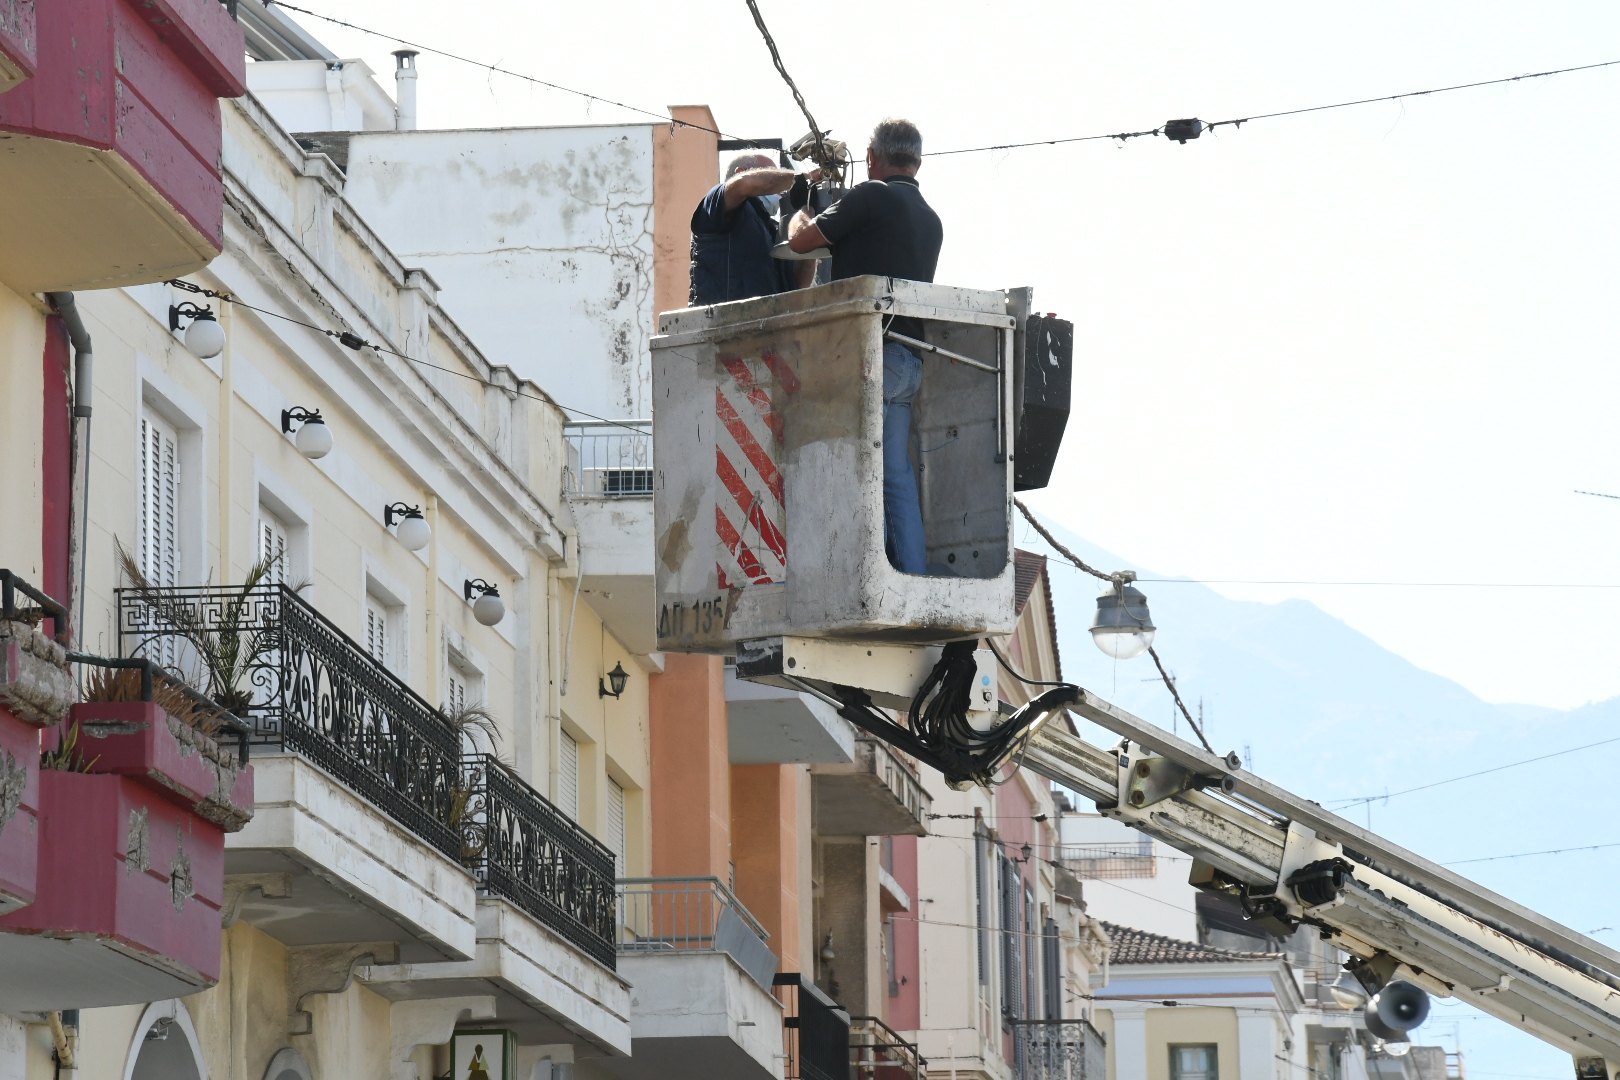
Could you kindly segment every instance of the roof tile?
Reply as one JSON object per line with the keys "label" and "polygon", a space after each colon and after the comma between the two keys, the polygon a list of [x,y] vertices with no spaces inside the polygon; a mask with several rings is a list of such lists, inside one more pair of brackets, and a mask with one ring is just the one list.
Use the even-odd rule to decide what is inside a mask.
{"label": "roof tile", "polygon": [[1111,965],[1174,963],[1212,963],[1251,959],[1279,959],[1279,954],[1230,950],[1188,942],[1144,931],[1104,922],[1104,926],[1113,942],[1108,958]]}

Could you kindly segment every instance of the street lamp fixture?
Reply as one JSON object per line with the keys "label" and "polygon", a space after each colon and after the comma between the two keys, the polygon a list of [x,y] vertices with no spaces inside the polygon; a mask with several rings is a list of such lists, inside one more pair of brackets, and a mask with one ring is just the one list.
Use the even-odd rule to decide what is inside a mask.
{"label": "street lamp fixture", "polygon": [[607,673],[607,682],[605,686],[599,677],[599,697],[605,697],[609,696],[619,699],[627,685],[629,674],[624,670],[620,660],[611,672]]}
{"label": "street lamp fixture", "polygon": [[[494,626],[504,618],[505,608],[496,586],[481,579],[464,579],[464,598],[472,604],[474,617],[481,625]],[[478,594],[475,601],[474,593]]]}
{"label": "street lamp fixture", "polygon": [[396,534],[399,540],[407,550],[418,551],[427,546],[431,538],[431,529],[422,514],[420,507],[409,506],[403,502],[397,502],[385,506],[385,526],[393,527],[396,517],[400,520]]}
{"label": "street lamp fixture", "polygon": [[183,337],[184,346],[197,358],[206,360],[219,356],[226,344],[225,334],[211,309],[188,301],[169,307],[169,326],[171,331],[178,331],[183,320],[190,320],[190,324]]}
{"label": "street lamp fixture", "polygon": [[1121,571],[1113,574],[1110,588],[1097,597],[1097,613],[1091,632],[1099,649],[1114,659],[1123,660],[1135,658],[1151,647],[1155,633],[1144,594],[1129,583],[1135,580],[1135,572]]}
{"label": "street lamp fixture", "polygon": [[281,427],[284,434],[291,432],[294,422],[300,425],[294,440],[298,451],[308,459],[315,460],[326,456],[333,449],[333,439],[318,410],[309,410],[299,407],[283,410],[281,416]]}

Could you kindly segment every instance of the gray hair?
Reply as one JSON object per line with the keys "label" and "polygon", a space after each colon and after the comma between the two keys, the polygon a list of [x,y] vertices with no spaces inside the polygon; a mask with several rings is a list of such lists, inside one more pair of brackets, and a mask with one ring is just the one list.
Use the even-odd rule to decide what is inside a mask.
{"label": "gray hair", "polygon": [[729,179],[741,172],[751,169],[776,167],[776,162],[767,154],[756,151],[748,151],[740,154],[733,158],[726,168],[725,179]]}
{"label": "gray hair", "polygon": [[916,167],[921,166],[922,146],[922,136],[916,125],[906,119],[890,117],[880,121],[873,130],[870,143],[870,148],[879,164],[895,168]]}

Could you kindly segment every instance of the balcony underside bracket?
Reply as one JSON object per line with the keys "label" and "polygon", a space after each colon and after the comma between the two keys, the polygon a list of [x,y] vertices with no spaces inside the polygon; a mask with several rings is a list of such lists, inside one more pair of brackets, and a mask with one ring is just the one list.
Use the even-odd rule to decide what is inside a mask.
{"label": "balcony underside bracket", "polygon": [[398,942],[371,942],[367,943],[309,945],[289,947],[287,964],[289,1035],[313,1034],[313,1016],[306,1008],[307,1000],[317,994],[335,994],[345,992],[353,980],[356,967],[363,962],[386,964],[398,964],[399,948]]}

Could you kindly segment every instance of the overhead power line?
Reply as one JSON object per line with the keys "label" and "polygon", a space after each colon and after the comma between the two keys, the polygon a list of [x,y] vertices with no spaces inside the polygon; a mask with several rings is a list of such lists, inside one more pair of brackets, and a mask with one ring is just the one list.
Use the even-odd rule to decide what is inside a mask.
{"label": "overhead power line", "polygon": [[264,0],[267,5],[272,4],[328,23],[412,48],[428,54],[435,55],[515,78],[552,90],[623,109],[681,127],[689,128],[744,143],[751,146],[759,146],[754,140],[726,134],[720,130],[678,119],[665,111],[651,110],[594,94],[578,90],[492,64],[479,61],[417,42],[389,33],[368,28],[279,0]]}
{"label": "overhead power line", "polygon": [[1538,756],[1403,790],[1383,795],[1339,800],[1333,800],[1336,807],[1344,807],[1382,801],[1392,798],[1502,771],[1520,766],[1538,762],[1605,745],[1620,742],[1620,736],[1618,736],[1572,748]]}
{"label": "overhead power line", "polygon": [[[1224,126],[1238,127],[1255,121],[1379,103],[1548,77],[1620,65],[1620,60],[1604,62],[1429,89],[1259,114],[1207,123],[1195,120],[1169,122],[1183,126],[1170,135],[1180,141],[1197,138],[1200,133]],[[932,152],[923,156],[945,156],[1094,141],[1115,140],[1122,142],[1135,138],[1166,135],[1166,124],[1152,129],[992,145]]]}
{"label": "overhead power line", "polygon": [[425,361],[369,341],[350,331],[335,331],[248,303],[228,293],[204,288],[183,280],[172,279],[163,283],[173,287],[258,312],[314,331],[332,338],[355,352],[365,347],[379,353],[394,356],[414,364],[456,376],[519,397],[542,402],[563,410],[626,429],[637,434],[650,434],[650,432],[621,421],[610,420],[561,403],[550,397],[527,393],[483,379],[471,374]]}
{"label": "overhead power line", "polygon": [[1530,852],[1450,861],[1442,864],[1451,866],[1492,861],[1515,859],[1533,856],[1554,855],[1575,852],[1585,852],[1620,847],[1620,842]]}
{"label": "overhead power line", "polygon": [[810,127],[810,133],[815,142],[817,163],[826,168],[830,163],[822,132],[811,113],[803,95],[786,69],[773,38],[760,12],[755,0],[745,0],[755,24],[763,37],[776,69],[789,88],[799,108]]}

